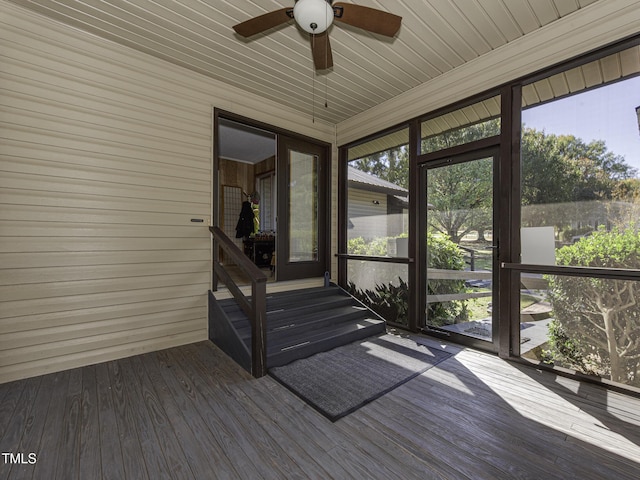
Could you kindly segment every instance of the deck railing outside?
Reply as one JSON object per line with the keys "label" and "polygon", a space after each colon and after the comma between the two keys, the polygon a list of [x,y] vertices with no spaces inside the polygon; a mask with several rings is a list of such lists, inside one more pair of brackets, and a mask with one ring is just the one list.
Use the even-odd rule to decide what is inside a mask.
{"label": "deck railing outside", "polygon": [[[266,359],[266,289],[267,277],[231,240],[220,228],[215,226],[209,228],[213,236],[213,267],[212,290],[217,291],[219,281],[223,283],[232,294],[242,309],[250,319],[251,327],[251,372],[254,377],[259,378],[267,374]],[[252,292],[250,299],[245,296],[225,267],[220,261],[220,248],[225,252],[225,257],[239,267],[250,280]]]}

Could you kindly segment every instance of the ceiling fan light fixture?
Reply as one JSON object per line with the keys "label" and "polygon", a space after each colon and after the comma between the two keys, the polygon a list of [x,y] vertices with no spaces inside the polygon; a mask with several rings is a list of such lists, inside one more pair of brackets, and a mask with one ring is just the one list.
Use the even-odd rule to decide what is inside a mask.
{"label": "ceiling fan light fixture", "polygon": [[296,21],[301,28],[307,32],[313,34],[319,34],[324,32],[329,28],[333,21],[334,15],[333,9],[329,2],[325,0],[298,0],[295,4],[293,10],[293,14]]}
{"label": "ceiling fan light fixture", "polygon": [[286,7],[251,18],[232,27],[237,34],[245,38],[249,38],[288,23],[295,19],[297,27],[301,28],[311,36],[311,48],[315,70],[327,70],[333,66],[333,62],[328,30],[334,20],[340,24],[350,25],[372,33],[390,37],[394,37],[400,28],[402,17],[374,8],[362,6],[355,4],[338,2],[334,4],[334,0],[295,0],[293,7]]}

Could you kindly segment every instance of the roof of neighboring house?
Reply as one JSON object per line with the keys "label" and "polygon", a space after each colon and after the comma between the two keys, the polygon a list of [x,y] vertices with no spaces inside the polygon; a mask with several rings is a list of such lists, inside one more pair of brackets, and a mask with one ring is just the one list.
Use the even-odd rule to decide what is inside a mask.
{"label": "roof of neighboring house", "polygon": [[404,197],[408,196],[408,190],[390,182],[379,178],[375,176],[352,167],[348,165],[348,180],[349,186],[371,191],[382,193],[389,195]]}

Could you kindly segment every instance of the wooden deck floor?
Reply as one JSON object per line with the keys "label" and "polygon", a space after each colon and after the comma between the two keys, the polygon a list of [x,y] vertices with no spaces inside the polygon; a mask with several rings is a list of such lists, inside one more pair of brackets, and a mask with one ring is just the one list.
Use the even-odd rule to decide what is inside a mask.
{"label": "wooden deck floor", "polygon": [[465,350],[354,413],[332,424],[271,378],[252,379],[208,341],[136,357],[0,385],[0,452],[13,453],[0,458],[0,479],[183,479],[419,479],[634,479],[640,478],[640,400],[523,366],[513,365],[486,354]]}

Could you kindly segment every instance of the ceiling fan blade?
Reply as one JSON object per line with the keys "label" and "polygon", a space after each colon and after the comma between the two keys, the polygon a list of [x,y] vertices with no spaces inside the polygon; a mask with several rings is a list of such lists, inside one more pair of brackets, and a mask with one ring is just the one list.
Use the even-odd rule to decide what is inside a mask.
{"label": "ceiling fan blade", "polygon": [[292,12],[292,8],[285,8],[278,10],[261,15],[231,27],[235,30],[235,32],[244,37],[249,37],[290,21],[294,17],[288,12]]}
{"label": "ceiling fan blade", "polygon": [[380,10],[368,7],[353,4],[339,3],[333,4],[335,20],[375,33],[391,37],[395,36],[401,25],[402,17]]}
{"label": "ceiling fan blade", "polygon": [[317,70],[324,70],[332,67],[333,65],[332,52],[327,31],[320,34],[311,35],[311,42],[312,52],[315,68]]}

